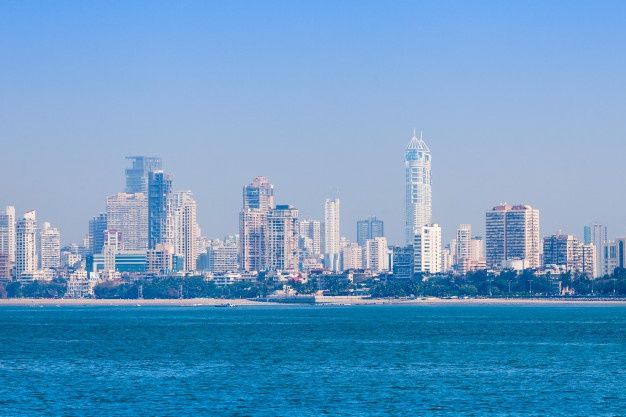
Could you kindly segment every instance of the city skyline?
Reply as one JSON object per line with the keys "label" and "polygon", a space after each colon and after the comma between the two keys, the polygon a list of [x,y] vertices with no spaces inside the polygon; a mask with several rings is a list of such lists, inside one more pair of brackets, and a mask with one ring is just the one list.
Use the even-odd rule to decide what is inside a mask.
{"label": "city skyline", "polygon": [[[617,192],[614,183],[625,174],[622,158],[626,151],[624,112],[626,57],[622,46],[624,3],[576,4],[566,9],[548,4],[457,4],[453,10],[439,3],[405,4],[383,10],[373,5],[282,5],[277,24],[267,24],[279,9],[252,4],[196,5],[176,12],[162,4],[155,4],[148,19],[138,5],[111,3],[94,11],[58,1],[55,5],[18,3],[0,4],[2,53],[13,58],[0,72],[4,100],[0,104],[0,142],[7,150],[0,166],[0,205],[14,204],[20,213],[33,208],[63,231],[63,242],[78,241],[84,233],[84,222],[102,210],[102,196],[123,191],[127,155],[158,155],[181,189],[193,190],[198,206],[198,221],[209,236],[226,236],[237,231],[240,186],[259,174],[268,177],[305,217],[322,218],[320,202],[339,188],[344,225],[373,214],[385,220],[389,243],[401,243],[404,235],[402,154],[413,128],[421,130],[437,160],[433,167],[433,221],[441,225],[445,240],[452,238],[457,224],[473,224],[476,234],[482,234],[483,212],[496,203],[527,203],[541,208],[544,232],[564,230],[581,235],[582,224],[604,223],[613,237],[626,232],[624,213],[626,195]],[[345,232],[352,238],[353,226]]]}

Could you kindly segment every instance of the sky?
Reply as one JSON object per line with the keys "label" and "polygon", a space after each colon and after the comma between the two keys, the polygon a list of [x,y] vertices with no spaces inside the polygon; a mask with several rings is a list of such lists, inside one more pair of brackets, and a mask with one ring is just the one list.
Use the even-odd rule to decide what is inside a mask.
{"label": "sky", "polygon": [[161,156],[177,190],[192,190],[198,203],[198,219],[205,236],[216,237],[237,232],[242,187],[258,175],[268,176],[275,187],[276,203],[296,205],[303,218],[322,218],[324,199],[340,192],[342,234],[354,240],[357,219],[374,214],[385,221],[386,235],[392,243],[402,243],[404,215],[404,150],[415,128],[422,132],[433,153],[433,216],[449,240],[460,223],[472,223],[475,234],[483,233],[485,211],[502,202],[530,204],[540,209],[542,235],[560,231],[581,236],[584,223],[608,224],[610,236],[626,236],[626,1],[241,1],[217,2],[190,1],[0,1],[0,205],[13,204],[19,212],[37,208],[39,219],[60,227],[64,242],[79,241],[86,232],[89,218],[105,210],[105,197],[124,190],[125,155]]}

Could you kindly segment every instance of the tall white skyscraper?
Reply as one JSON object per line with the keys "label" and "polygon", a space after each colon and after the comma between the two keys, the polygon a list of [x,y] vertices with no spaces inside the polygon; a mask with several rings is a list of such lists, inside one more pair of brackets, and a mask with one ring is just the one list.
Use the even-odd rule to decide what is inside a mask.
{"label": "tall white skyscraper", "polygon": [[107,229],[116,231],[120,233],[122,242],[121,247],[123,251],[146,251],[148,248],[148,204],[147,197],[141,193],[130,194],[126,193],[119,193],[107,198]]}
{"label": "tall white skyscraper", "polygon": [[324,244],[325,266],[327,269],[335,271],[339,270],[339,262],[341,246],[340,243],[340,201],[338,197],[331,199],[327,199],[325,202]]}
{"label": "tall white skyscraper", "polygon": [[432,223],[432,194],[431,171],[431,153],[429,148],[423,139],[421,133],[419,139],[416,135],[414,130],[413,136],[408,145],[405,152],[405,232],[407,244],[412,244],[416,233],[421,227]]}
{"label": "tall white skyscraper", "polygon": [[58,229],[51,227],[50,223],[44,222],[40,231],[39,239],[40,265],[41,269],[52,269],[60,267],[60,245],[61,247],[60,233]]}
{"label": "tall white skyscraper", "polygon": [[197,234],[198,228],[196,218],[197,205],[190,191],[179,191],[172,194],[172,201],[171,205],[173,214],[174,232],[174,246],[176,254],[182,256],[184,260],[183,268],[185,272],[195,271],[198,252],[196,248]]}
{"label": "tall white skyscraper", "polygon": [[15,266],[16,276],[18,278],[24,273],[32,273],[36,271],[38,266],[37,251],[37,234],[36,213],[34,210],[25,213],[22,219],[17,222],[16,229],[16,262]]}
{"label": "tall white skyscraper", "polygon": [[9,263],[15,263],[16,251],[16,225],[15,208],[12,206],[7,206],[4,211],[4,213],[0,213],[0,254],[6,256]]}
{"label": "tall white skyscraper", "polygon": [[521,261],[524,268],[540,268],[541,243],[540,232],[539,210],[535,209],[528,205],[515,205],[501,204],[486,213],[486,260],[488,267],[501,268],[506,266],[507,261]]}
{"label": "tall white skyscraper", "polygon": [[413,243],[414,257],[414,271],[417,273],[424,273],[433,274],[442,272],[442,233],[439,224],[421,226],[416,232]]}

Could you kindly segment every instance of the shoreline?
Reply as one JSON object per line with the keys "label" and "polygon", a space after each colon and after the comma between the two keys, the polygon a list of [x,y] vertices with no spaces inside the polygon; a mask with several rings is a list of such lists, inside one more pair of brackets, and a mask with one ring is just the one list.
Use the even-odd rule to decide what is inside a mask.
{"label": "shoreline", "polygon": [[413,299],[374,299],[361,297],[339,296],[318,296],[313,303],[311,297],[300,302],[294,299],[268,300],[199,298],[191,299],[42,299],[26,298],[0,299],[0,306],[97,306],[120,307],[160,306],[167,307],[227,307],[274,306],[365,306],[369,305],[406,306],[468,305],[481,305],[558,306],[626,306],[626,299],[611,299],[607,298],[593,299],[552,299],[530,298],[488,298],[446,299],[433,297]]}

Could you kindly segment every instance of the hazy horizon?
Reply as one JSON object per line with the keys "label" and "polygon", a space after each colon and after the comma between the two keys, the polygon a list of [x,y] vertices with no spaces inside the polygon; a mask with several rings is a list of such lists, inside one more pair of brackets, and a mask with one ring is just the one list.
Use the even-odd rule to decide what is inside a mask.
{"label": "hazy horizon", "polygon": [[0,4],[0,52],[7,58],[0,70],[0,146],[0,205],[15,205],[19,216],[28,209],[37,209],[39,222],[48,221],[61,229],[63,243],[81,241],[91,217],[105,210],[105,197],[123,191],[127,155],[161,156],[164,169],[173,175],[175,190],[192,190],[198,203],[198,222],[208,238],[237,233],[242,187],[258,175],[266,175],[275,186],[276,203],[296,205],[302,217],[323,220],[323,201],[340,190],[342,235],[355,240],[356,219],[374,215],[384,220],[386,234],[392,244],[403,242],[404,202],[404,150],[415,128],[422,130],[433,156],[433,218],[442,226],[446,244],[460,223],[471,223],[475,234],[483,234],[485,211],[502,202],[531,204],[541,211],[542,236],[559,230],[581,237],[584,223],[606,223],[610,237],[626,235],[626,193],[621,192],[626,172],[626,79],[626,3],[609,1],[556,3],[430,2],[387,5],[383,3],[233,3],[222,4],[149,2],[145,3],[7,2]]}

